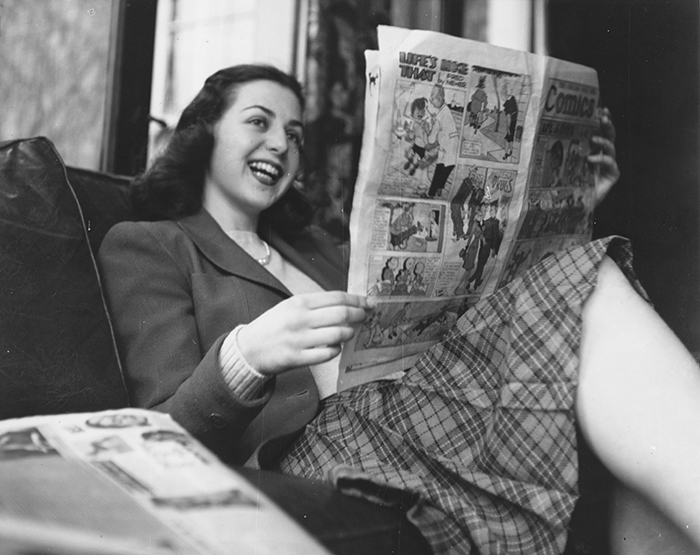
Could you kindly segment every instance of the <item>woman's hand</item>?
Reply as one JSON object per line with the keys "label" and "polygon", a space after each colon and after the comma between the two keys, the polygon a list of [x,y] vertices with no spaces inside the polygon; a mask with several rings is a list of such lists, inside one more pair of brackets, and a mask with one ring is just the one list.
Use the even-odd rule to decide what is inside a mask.
{"label": "woman's hand", "polygon": [[615,129],[610,116],[610,112],[607,108],[603,108],[601,113],[600,122],[600,133],[591,137],[591,142],[592,150],[587,159],[593,169],[595,177],[595,185],[596,205],[602,201],[620,177],[620,172],[616,160],[616,152],[614,143],[616,134]]}
{"label": "woman's hand", "polygon": [[332,359],[340,353],[342,343],[352,338],[354,334],[353,326],[364,321],[368,313],[376,303],[363,296],[336,291],[293,296],[275,306],[242,328],[238,334],[238,342],[241,353],[251,366],[261,373],[273,375],[298,367],[321,363]]}

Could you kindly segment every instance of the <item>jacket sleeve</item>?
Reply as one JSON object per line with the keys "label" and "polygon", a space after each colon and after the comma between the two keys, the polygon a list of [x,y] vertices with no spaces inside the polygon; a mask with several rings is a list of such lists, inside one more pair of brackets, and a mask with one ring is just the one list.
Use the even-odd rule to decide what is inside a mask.
{"label": "jacket sleeve", "polygon": [[238,399],[227,386],[221,372],[218,353],[226,335],[222,335],[206,353],[201,353],[193,303],[191,279],[193,264],[185,249],[164,241],[145,224],[130,222],[116,225],[104,239],[98,257],[108,303],[113,320],[119,353],[125,369],[131,401],[136,406],[166,412],[220,457],[228,459],[235,454],[237,441],[270,398],[274,380],[266,382],[261,397],[251,400]]}

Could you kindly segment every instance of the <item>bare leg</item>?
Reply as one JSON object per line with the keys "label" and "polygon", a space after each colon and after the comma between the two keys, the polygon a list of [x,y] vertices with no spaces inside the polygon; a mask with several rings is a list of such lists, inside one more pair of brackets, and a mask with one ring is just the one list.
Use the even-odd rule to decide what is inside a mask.
{"label": "bare leg", "polygon": [[700,550],[693,545],[685,534],[659,510],[640,495],[627,488],[619,487],[616,489],[611,518],[611,553],[615,555],[698,555]]}
{"label": "bare leg", "polygon": [[580,375],[576,411],[582,431],[604,464],[626,485],[644,495],[657,506],[700,548],[700,370],[691,355],[656,313],[640,298],[614,263],[606,257],[601,266],[598,285],[584,307]]}

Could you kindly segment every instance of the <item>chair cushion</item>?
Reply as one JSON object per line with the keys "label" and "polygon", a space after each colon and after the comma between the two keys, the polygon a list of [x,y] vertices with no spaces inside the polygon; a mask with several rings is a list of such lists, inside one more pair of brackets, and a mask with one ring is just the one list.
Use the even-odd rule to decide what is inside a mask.
{"label": "chair cushion", "polygon": [[[76,191],[72,188],[66,168],[51,142],[46,137],[0,142],[0,418],[20,417],[25,415],[88,411],[127,406],[127,395],[90,241],[98,245],[107,229],[114,221],[103,216],[107,207],[113,205],[122,210],[117,217],[129,218],[125,182],[116,178],[112,188],[106,175],[91,192],[86,174],[78,175]],[[92,231],[88,233],[77,197],[82,198],[90,212],[89,220]]]}
{"label": "chair cushion", "polygon": [[66,170],[69,183],[76,195],[83,219],[92,251],[96,254],[103,239],[109,229],[115,224],[121,221],[134,219],[128,192],[130,179],[125,177],[106,174],[84,169],[74,168],[67,165]]}

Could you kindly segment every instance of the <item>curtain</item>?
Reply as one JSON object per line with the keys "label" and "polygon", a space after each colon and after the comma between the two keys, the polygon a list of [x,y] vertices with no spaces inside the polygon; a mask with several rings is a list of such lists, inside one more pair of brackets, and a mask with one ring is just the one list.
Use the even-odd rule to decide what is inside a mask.
{"label": "curtain", "polygon": [[364,50],[377,48],[376,26],[380,24],[389,24],[390,0],[309,0],[308,37],[305,74],[307,104],[305,142],[307,166],[307,186],[323,205],[317,215],[317,223],[342,240],[347,240],[347,228],[360,153],[363,121],[365,77]]}

